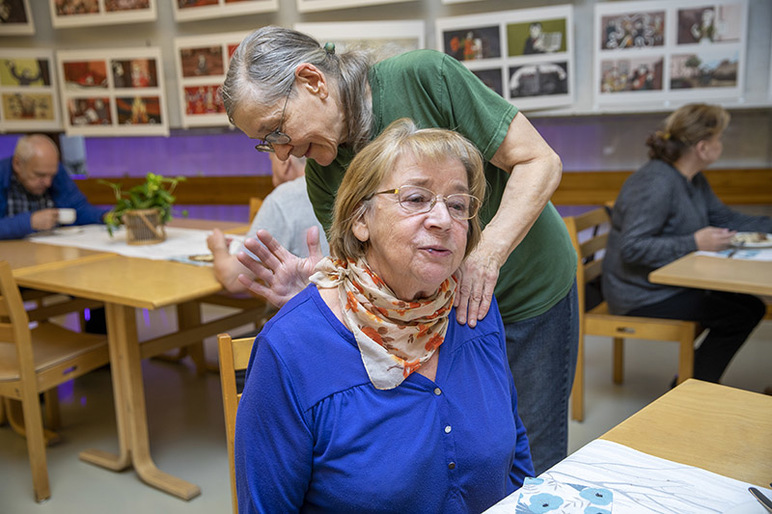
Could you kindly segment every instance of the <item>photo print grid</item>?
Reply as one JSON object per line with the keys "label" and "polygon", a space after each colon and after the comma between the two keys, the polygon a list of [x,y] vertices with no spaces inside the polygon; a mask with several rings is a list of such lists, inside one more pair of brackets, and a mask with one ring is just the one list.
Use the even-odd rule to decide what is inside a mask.
{"label": "photo print grid", "polygon": [[234,16],[257,13],[274,12],[278,10],[278,0],[164,0],[172,3],[175,21],[180,22]]}
{"label": "photo print grid", "polygon": [[374,5],[402,2],[406,0],[296,0],[296,3],[298,12],[303,13],[329,10],[344,9]]}
{"label": "photo print grid", "polygon": [[56,85],[56,71],[53,51],[45,49],[20,49],[0,48],[0,118],[2,131],[56,131],[62,128]]}
{"label": "photo print grid", "polygon": [[698,99],[708,101],[742,101],[745,50],[744,29],[747,24],[747,0],[726,0],[722,1],[686,0],[677,3],[662,1],[624,2],[596,4],[595,9],[594,45],[595,65],[593,88],[595,107],[628,108],[631,102],[667,108],[674,102]]}
{"label": "photo print grid", "polygon": [[230,126],[221,97],[221,89],[231,56],[247,32],[237,33],[224,33],[204,36],[180,37],[174,40],[177,81],[182,127],[215,126]]}
{"label": "photo print grid", "polygon": [[520,109],[533,110],[570,106],[574,101],[573,84],[573,9],[571,5],[488,13],[482,15],[439,18],[436,23],[437,45],[440,50],[460,61],[488,86]]}
{"label": "photo print grid", "polygon": [[74,27],[83,26],[155,21],[157,16],[156,7],[156,0],[49,0],[52,24],[54,28]]}
{"label": "photo print grid", "polygon": [[62,97],[62,113],[65,131],[69,135],[109,136],[122,135],[168,135],[169,129],[165,106],[163,78],[163,69],[160,48],[145,48],[98,51],[57,51],[57,60],[59,75],[59,87]]}
{"label": "photo print grid", "polygon": [[336,52],[359,49],[368,51],[374,54],[376,59],[380,60],[412,50],[425,48],[425,25],[423,21],[389,21],[385,22],[351,22],[329,23],[299,23],[294,25],[294,29],[312,36],[322,44],[332,41],[336,46]]}

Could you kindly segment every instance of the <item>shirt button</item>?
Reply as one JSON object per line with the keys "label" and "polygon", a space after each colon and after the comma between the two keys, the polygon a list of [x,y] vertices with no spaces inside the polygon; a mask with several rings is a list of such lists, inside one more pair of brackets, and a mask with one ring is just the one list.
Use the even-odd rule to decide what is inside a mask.
{"label": "shirt button", "polygon": [[435,388],[434,390],[434,394],[438,396],[442,394],[442,392],[440,388]]}
{"label": "shirt button", "polygon": [[454,462],[450,462],[448,465],[448,468],[451,470],[455,469],[456,465]]}
{"label": "shirt button", "polygon": [[446,434],[451,432],[452,429],[450,425],[447,425],[444,429],[444,430]]}

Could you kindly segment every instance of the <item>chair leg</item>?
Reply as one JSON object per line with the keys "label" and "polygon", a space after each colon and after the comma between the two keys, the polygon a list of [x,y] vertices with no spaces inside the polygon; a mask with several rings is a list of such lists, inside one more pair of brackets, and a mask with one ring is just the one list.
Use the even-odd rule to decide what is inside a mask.
{"label": "chair leg", "polygon": [[613,382],[616,384],[622,384],[624,380],[624,339],[615,337],[613,340]]}
{"label": "chair leg", "polygon": [[574,380],[571,393],[571,419],[581,422],[584,420],[584,339],[583,334],[580,334],[577,356],[577,361]]}
{"label": "chair leg", "polygon": [[52,430],[57,430],[61,428],[61,420],[58,393],[58,389],[55,387],[44,392],[45,421],[48,428]]}
{"label": "chair leg", "polygon": [[[21,401],[8,398],[3,398],[6,413],[9,424],[15,433],[26,438],[28,438]],[[45,440],[47,446],[60,442],[61,438],[56,432],[44,429],[43,431]]]}
{"label": "chair leg", "polygon": [[0,397],[0,426],[4,425],[7,421],[7,418],[5,408],[5,402],[3,397]]}
{"label": "chair leg", "polygon": [[38,394],[34,391],[25,391],[22,395],[22,408],[29,458],[32,474],[35,499],[38,503],[51,497],[46,457],[46,445]]}
{"label": "chair leg", "polygon": [[697,335],[690,330],[684,330],[684,333],[679,341],[679,367],[677,384],[679,384],[689,378],[693,378],[694,366],[694,341]]}

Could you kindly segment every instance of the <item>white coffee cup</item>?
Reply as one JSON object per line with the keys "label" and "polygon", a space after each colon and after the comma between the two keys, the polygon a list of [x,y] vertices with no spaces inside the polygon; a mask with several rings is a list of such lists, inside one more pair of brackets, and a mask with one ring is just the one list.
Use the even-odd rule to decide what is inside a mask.
{"label": "white coffee cup", "polygon": [[76,220],[76,210],[71,208],[59,208],[58,211],[58,223],[61,225],[68,225],[74,223]]}

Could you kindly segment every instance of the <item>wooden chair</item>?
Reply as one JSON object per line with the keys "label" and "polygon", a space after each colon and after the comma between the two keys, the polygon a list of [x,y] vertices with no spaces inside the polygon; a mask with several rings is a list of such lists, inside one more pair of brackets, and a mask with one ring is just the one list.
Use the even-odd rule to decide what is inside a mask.
{"label": "wooden chair", "polygon": [[257,197],[251,197],[249,203],[249,221],[251,224],[254,220],[255,215],[256,215],[263,203],[263,198]]}
{"label": "wooden chair", "polygon": [[[576,372],[571,397],[572,419],[579,421],[584,420],[584,335],[613,337],[613,381],[617,384],[623,383],[624,369],[624,338],[632,338],[659,341],[676,341],[680,344],[678,374],[678,384],[693,376],[694,341],[700,332],[699,324],[695,322],[676,320],[613,315],[609,313],[605,300],[585,313],[585,287],[588,282],[600,277],[602,270],[603,255],[608,237],[609,214],[607,208],[600,208],[577,216],[563,218],[578,256],[577,279],[579,302],[579,345]],[[579,234],[587,229],[591,234],[580,243]]]}
{"label": "wooden chair", "polygon": [[[85,326],[84,310],[89,309],[94,309],[105,306],[102,302],[92,300],[76,298],[60,294],[24,288],[20,290],[23,302],[27,304],[32,304],[33,308],[27,310],[27,315],[30,322],[49,320],[54,317],[75,312],[79,315],[80,332],[84,332]],[[44,392],[45,420],[46,426],[52,430],[57,430],[61,425],[57,390],[54,388]],[[6,406],[8,420],[12,428],[21,436],[26,437],[23,420],[21,405],[13,405],[16,401],[0,398],[0,402]],[[46,429],[45,434],[46,443],[51,444],[59,441],[59,435]],[[2,423],[2,416],[0,416],[0,426]]]}
{"label": "wooden chair", "polygon": [[220,371],[227,440],[227,446],[229,458],[233,512],[238,514],[238,503],[236,491],[236,484],[234,454],[235,426],[237,409],[241,396],[237,389],[235,372],[242,370],[246,371],[255,337],[232,339],[230,335],[226,333],[218,335],[218,349],[220,365]]}
{"label": "wooden chair", "polygon": [[108,347],[104,336],[74,332],[47,321],[40,321],[35,328],[30,328],[29,318],[25,310],[20,292],[7,262],[0,260],[0,396],[21,402],[35,497],[36,501],[43,501],[51,496],[47,468],[44,432],[39,398],[39,394],[109,363]]}

